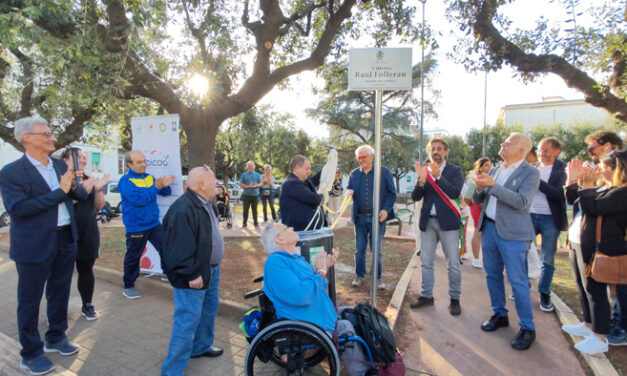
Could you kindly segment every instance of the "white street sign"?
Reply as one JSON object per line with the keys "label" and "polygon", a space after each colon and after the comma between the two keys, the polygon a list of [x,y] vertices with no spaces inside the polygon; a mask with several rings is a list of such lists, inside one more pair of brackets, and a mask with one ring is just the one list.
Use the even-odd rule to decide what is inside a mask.
{"label": "white street sign", "polygon": [[363,48],[361,49],[350,49],[349,54],[348,90],[411,90],[412,86],[412,48]]}

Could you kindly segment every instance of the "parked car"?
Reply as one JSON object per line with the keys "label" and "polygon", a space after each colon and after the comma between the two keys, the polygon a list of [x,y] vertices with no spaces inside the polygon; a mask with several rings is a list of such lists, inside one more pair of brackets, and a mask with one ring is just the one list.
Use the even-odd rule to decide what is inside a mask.
{"label": "parked car", "polygon": [[239,185],[239,183],[232,181],[231,180],[228,184],[228,189],[230,197],[231,200],[235,201],[239,201],[241,198],[242,189]]}
{"label": "parked car", "polygon": [[111,207],[116,209],[119,212],[121,208],[120,206],[121,204],[121,196],[118,190],[117,186],[117,182],[115,183],[109,183],[108,186],[107,191],[105,195],[105,200]]}

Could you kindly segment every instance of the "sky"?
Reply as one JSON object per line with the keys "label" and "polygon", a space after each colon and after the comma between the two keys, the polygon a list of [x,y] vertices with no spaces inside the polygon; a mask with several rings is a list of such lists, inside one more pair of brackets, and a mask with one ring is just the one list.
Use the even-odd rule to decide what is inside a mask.
{"label": "sky", "polygon": [[[425,130],[443,129],[450,135],[464,136],[472,128],[482,129],[484,122],[484,97],[485,73],[468,73],[461,64],[456,63],[446,56],[456,41],[456,36],[449,33],[459,33],[457,26],[450,23],[444,16],[445,6],[441,0],[426,0],[425,15],[428,23],[444,36],[438,38],[440,46],[435,55],[438,62],[438,69],[433,78],[433,85],[441,92],[435,109],[438,115],[437,119],[425,118]],[[546,75],[532,83],[523,83],[507,65],[499,72],[490,72],[487,77],[487,89],[486,120],[488,125],[494,125],[501,109],[506,105],[541,102],[544,97],[560,96],[566,99],[583,99],[583,94],[569,87],[556,75]],[[306,89],[313,85],[322,86],[322,81],[312,72],[305,72],[300,74],[294,82],[298,82],[298,89],[289,91],[274,89],[259,104],[272,104],[276,110],[290,113],[295,117],[297,127],[304,129],[311,137],[322,138],[328,136],[328,127],[305,115],[305,109],[315,107],[319,99]],[[553,21],[563,20],[566,16],[565,11],[556,4],[551,4],[546,0],[519,0],[506,7],[506,14],[515,14],[516,25],[522,27],[533,26],[535,20],[543,15]],[[419,63],[421,53],[419,43],[412,46],[391,44],[387,47],[413,47],[413,64]],[[422,20],[422,14],[419,6],[414,23],[419,24]],[[582,0],[580,9],[585,12],[586,6],[593,0]],[[371,47],[357,42],[352,47]],[[418,88],[417,95],[421,96]]]}

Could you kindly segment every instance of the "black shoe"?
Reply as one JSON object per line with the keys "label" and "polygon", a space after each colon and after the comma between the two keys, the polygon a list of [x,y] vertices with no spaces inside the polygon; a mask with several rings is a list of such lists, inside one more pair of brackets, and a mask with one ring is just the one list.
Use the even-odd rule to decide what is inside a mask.
{"label": "black shoe", "polygon": [[206,352],[201,354],[191,356],[192,360],[193,358],[208,357],[217,357],[223,354],[223,349],[218,347],[211,346],[209,351]]}
{"label": "black shoe", "polygon": [[554,306],[552,302],[551,303],[551,298],[550,294],[540,293],[540,309],[545,312],[553,312],[554,310]]}
{"label": "black shoe", "polygon": [[455,299],[451,298],[449,308],[450,315],[457,316],[461,314],[461,308],[459,299]]}
{"label": "black shoe", "polygon": [[509,326],[509,323],[508,316],[501,316],[497,314],[494,314],[490,319],[484,322],[481,326],[482,331],[490,332],[494,331],[501,327],[505,327]]}
{"label": "black shoe", "polygon": [[512,347],[517,350],[527,350],[535,340],[535,330],[530,330],[521,328],[519,332],[516,336],[511,343]]}
{"label": "black shoe", "polygon": [[428,298],[421,296],[416,300],[416,301],[410,304],[410,307],[414,309],[421,308],[421,307],[430,305],[430,306],[434,305],[434,298]]}

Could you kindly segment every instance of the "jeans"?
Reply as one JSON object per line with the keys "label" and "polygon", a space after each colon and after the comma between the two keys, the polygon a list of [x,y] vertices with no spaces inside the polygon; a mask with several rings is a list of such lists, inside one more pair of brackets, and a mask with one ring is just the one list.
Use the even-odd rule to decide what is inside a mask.
{"label": "jeans", "polygon": [[258,196],[242,195],[241,197],[243,204],[243,226],[246,226],[248,218],[249,208],[253,209],[252,210],[253,223],[256,225],[258,224],[257,214]]}
{"label": "jeans", "polygon": [[506,269],[509,283],[512,287],[515,299],[516,310],[520,319],[519,324],[523,329],[535,330],[530,297],[527,264],[527,254],[529,247],[529,241],[509,241],[500,237],[493,222],[484,220],[482,235],[482,242],[484,269],[487,275],[487,283],[493,312],[501,316],[506,316],[508,312],[506,308],[503,268]]}
{"label": "jeans", "polygon": [[[372,217],[369,217],[361,215],[357,215],[355,222],[355,232],[356,242],[355,263],[356,267],[355,269],[356,275],[361,278],[365,278],[366,266],[366,250],[369,243],[371,252],[373,251],[372,230]],[[382,272],[382,262],[381,258],[382,248],[381,250],[382,240],[385,232],[386,224],[384,223],[380,223],[379,228],[378,254],[377,271],[377,278],[380,279]]]}
{"label": "jeans", "polygon": [[211,269],[211,281],[208,288],[199,290],[174,288],[174,319],[168,353],[162,365],[161,376],[177,376],[184,375],[183,371],[186,367],[191,356],[199,355],[209,351],[214,341],[214,329],[219,300],[219,294],[220,264]]}
{"label": "jeans", "polygon": [[438,240],[442,243],[443,251],[447,260],[449,287],[449,294],[452,299],[459,299],[461,294],[461,279],[462,281],[460,262],[459,255],[460,257],[460,231],[456,230],[445,231],[440,228],[437,218],[429,218],[426,229],[420,233],[421,241],[422,284],[421,296],[428,298],[433,298],[434,278],[434,263]]}
{"label": "jeans", "polygon": [[129,288],[134,287],[134,281],[138,278],[140,270],[140,260],[148,241],[153,245],[159,254],[161,254],[164,232],[161,223],[153,228],[139,232],[130,233],[126,232],[126,243],[127,251],[124,260],[124,272],[123,276],[124,288]]}
{"label": "jeans", "polygon": [[18,301],[17,316],[19,339],[22,346],[20,354],[24,360],[31,360],[43,354],[43,346],[38,328],[38,323],[40,303],[45,289],[47,308],[48,330],[45,335],[45,340],[49,343],[53,344],[66,339],[68,302],[69,302],[71,283],[77,249],[70,230],[57,235],[57,247],[48,259],[40,263],[16,263],[18,278],[17,296]]}
{"label": "jeans", "polygon": [[553,217],[549,215],[533,214],[532,212],[531,217],[536,234],[540,234],[542,238],[540,257],[542,261],[542,268],[540,278],[538,284],[539,293],[550,294],[551,290],[551,285],[554,273],[554,259],[556,251],[558,238],[560,234],[560,231],[555,224]]}

